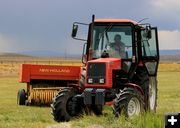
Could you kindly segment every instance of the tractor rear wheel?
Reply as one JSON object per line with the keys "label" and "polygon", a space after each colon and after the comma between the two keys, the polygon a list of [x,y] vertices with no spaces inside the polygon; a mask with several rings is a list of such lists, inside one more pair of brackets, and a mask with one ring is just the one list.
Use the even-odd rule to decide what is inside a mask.
{"label": "tractor rear wheel", "polygon": [[156,77],[149,77],[149,87],[148,102],[148,107],[149,111],[155,113],[156,112],[157,102],[157,81]]}
{"label": "tractor rear wheel", "polygon": [[62,90],[54,97],[56,98],[53,98],[53,103],[51,104],[52,112],[53,117],[54,115],[54,120],[58,122],[64,121],[68,121],[72,118],[74,117],[78,117],[80,114],[82,110],[82,106],[77,99],[74,99],[74,97],[77,93],[77,91],[75,89],[71,88],[66,88]]}
{"label": "tractor rear wheel", "polygon": [[145,102],[146,100],[145,107],[146,112],[148,109],[148,104],[149,90],[149,84],[150,84],[149,80],[149,76],[147,71],[145,67],[138,67],[134,76],[133,80],[135,80],[132,82],[138,85],[143,89],[145,97]]}
{"label": "tractor rear wheel", "polygon": [[20,105],[25,105],[26,98],[26,94],[24,89],[20,89],[18,92],[17,97],[17,104]]}
{"label": "tractor rear wheel", "polygon": [[140,92],[132,88],[124,88],[120,93],[116,95],[116,97],[113,102],[113,110],[116,117],[119,117],[120,114],[124,114],[127,117],[132,117],[136,115],[140,115],[143,111],[144,113],[144,98],[142,97],[145,97],[141,95]]}

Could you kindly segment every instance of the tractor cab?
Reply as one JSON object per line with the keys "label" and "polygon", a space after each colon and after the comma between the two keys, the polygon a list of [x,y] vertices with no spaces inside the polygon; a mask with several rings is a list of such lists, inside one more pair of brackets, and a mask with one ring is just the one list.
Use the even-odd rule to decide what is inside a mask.
{"label": "tractor cab", "polygon": [[76,39],[83,40],[76,37],[78,30],[78,25],[89,25],[89,27],[87,39],[87,43],[84,44],[83,54],[82,58],[82,62],[86,65],[88,64],[88,61],[100,58],[119,58],[121,63],[122,67],[119,68],[123,69],[126,73],[128,73],[129,78],[133,76],[138,65],[143,64],[144,64],[148,71],[149,75],[153,76],[156,75],[158,65],[159,57],[158,39],[157,34],[157,28],[149,26],[151,25],[149,24],[139,24],[136,22],[132,20],[124,19],[95,19],[93,16],[92,21],[92,23],[88,24],[87,24],[76,22],[73,25],[72,37]]}
{"label": "tractor cab", "polygon": [[[131,59],[133,55],[133,51],[132,47],[133,41],[132,27],[131,22],[126,23],[120,23],[123,22],[122,20],[116,20],[116,23],[115,21],[103,20],[96,20],[94,24],[93,34],[91,46],[92,51],[90,54],[90,59],[95,59],[103,57],[116,58],[127,59]],[[124,22],[128,22],[126,21],[124,19]],[[106,22],[109,21],[110,23]]]}

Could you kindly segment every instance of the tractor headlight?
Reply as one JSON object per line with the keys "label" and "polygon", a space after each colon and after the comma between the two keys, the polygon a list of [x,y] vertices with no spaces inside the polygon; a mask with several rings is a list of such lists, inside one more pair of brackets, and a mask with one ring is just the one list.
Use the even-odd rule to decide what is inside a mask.
{"label": "tractor headlight", "polygon": [[91,84],[93,83],[93,79],[92,78],[88,78],[88,83]]}
{"label": "tractor headlight", "polygon": [[99,83],[102,84],[106,83],[105,82],[105,80],[106,79],[103,78],[99,79]]}

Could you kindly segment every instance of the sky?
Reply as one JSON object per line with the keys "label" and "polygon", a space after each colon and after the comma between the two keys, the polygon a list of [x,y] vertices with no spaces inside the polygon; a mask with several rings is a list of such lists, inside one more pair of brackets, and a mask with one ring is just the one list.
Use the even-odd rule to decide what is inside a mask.
{"label": "sky", "polygon": [[131,19],[136,21],[140,21],[142,19],[149,18],[143,22],[151,23],[152,26],[157,26],[158,28],[159,43],[160,49],[180,49],[180,2],[179,0],[74,0],[8,0],[0,0],[0,52],[12,52],[35,51],[51,51],[65,53],[77,54],[82,52],[82,47],[84,42],[75,40],[71,38],[71,34],[72,26],[73,22],[77,21],[86,23],[90,23],[91,21],[92,14],[96,14],[96,18],[114,18]]}

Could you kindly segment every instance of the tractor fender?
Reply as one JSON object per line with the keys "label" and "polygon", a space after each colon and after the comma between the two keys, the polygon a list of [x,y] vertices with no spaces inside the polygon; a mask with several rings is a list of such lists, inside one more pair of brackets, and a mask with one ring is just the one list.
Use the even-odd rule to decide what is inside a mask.
{"label": "tractor fender", "polygon": [[130,87],[135,89],[140,92],[142,96],[144,96],[144,92],[142,88],[140,86],[133,83],[129,83],[125,84],[126,87]]}

